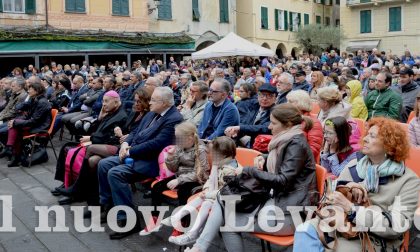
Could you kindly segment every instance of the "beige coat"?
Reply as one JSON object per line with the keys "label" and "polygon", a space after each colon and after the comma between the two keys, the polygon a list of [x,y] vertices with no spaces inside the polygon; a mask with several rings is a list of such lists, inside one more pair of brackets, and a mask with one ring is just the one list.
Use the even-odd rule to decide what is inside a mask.
{"label": "beige coat", "polygon": [[15,117],[16,115],[16,105],[20,103],[24,102],[27,96],[27,92],[24,90],[20,90],[22,91],[18,94],[12,94],[9,101],[6,106],[0,114],[0,120],[3,121],[11,119]]}
{"label": "beige coat", "polygon": [[194,104],[194,105],[191,109],[183,108],[180,112],[184,119],[185,120],[194,123],[197,127],[201,122],[203,117],[204,111],[207,101],[207,98],[206,100],[202,100]]}

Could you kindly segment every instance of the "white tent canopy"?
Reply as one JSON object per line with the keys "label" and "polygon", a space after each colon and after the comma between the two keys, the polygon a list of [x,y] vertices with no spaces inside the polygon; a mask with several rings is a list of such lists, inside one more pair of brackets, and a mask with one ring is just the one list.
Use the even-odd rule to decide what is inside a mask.
{"label": "white tent canopy", "polygon": [[269,49],[263,47],[255,44],[231,32],[222,39],[215,43],[199,51],[192,54],[192,60],[200,59],[217,58],[235,56],[248,56],[255,57],[264,56],[271,57],[275,55],[275,53]]}

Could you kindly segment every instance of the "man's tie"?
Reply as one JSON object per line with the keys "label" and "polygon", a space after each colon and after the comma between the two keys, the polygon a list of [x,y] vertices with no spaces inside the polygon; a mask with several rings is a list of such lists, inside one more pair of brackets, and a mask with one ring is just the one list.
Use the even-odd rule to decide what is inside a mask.
{"label": "man's tie", "polygon": [[148,126],[149,127],[151,127],[154,123],[155,125],[155,122],[159,120],[161,117],[160,113],[159,115],[158,113],[153,119]]}

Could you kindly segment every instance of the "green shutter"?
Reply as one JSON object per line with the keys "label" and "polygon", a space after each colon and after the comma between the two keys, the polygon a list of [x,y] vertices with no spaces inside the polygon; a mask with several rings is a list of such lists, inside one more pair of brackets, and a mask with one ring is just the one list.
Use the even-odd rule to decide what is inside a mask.
{"label": "green shutter", "polygon": [[[115,15],[121,15],[121,9],[120,0],[112,0],[112,14]],[[66,0],[68,1],[70,0]]]}
{"label": "green shutter", "polygon": [[293,31],[293,21],[292,12],[289,12],[289,30],[292,31]]}
{"label": "green shutter", "polygon": [[288,11],[284,11],[283,15],[284,13],[284,30],[287,31],[288,29]]}
{"label": "green shutter", "polygon": [[160,2],[158,12],[158,18],[161,19],[166,20],[170,20],[172,19],[172,15],[171,0],[160,0]]}
{"label": "green shutter", "polygon": [[371,0],[360,0],[360,3],[367,3],[371,2]]}
{"label": "green shutter", "polygon": [[309,25],[309,14],[304,14],[304,23],[305,27],[307,25]]}
{"label": "green shutter", "polygon": [[192,9],[193,21],[199,21],[200,17],[199,9],[198,0],[192,0]]}
{"label": "green shutter", "polygon": [[85,12],[85,0],[75,0],[75,11],[78,12]]}
{"label": "green shutter", "polygon": [[129,0],[120,0],[121,8],[120,6],[121,14],[121,15],[125,16],[129,16]]}
{"label": "green shutter", "polygon": [[401,31],[401,7],[391,7],[393,8],[389,8],[389,31]]}
{"label": "green shutter", "polygon": [[3,5],[2,0],[0,0],[0,12],[3,12]]}
{"label": "green shutter", "polygon": [[321,24],[321,16],[318,16],[317,14],[316,19],[316,24]]}
{"label": "green shutter", "polygon": [[275,16],[274,14],[275,18],[275,30],[278,30],[279,28],[278,24],[279,20],[278,14],[279,10],[275,9],[274,8],[274,12]]}
{"label": "green shutter", "polygon": [[74,12],[75,10],[75,0],[65,0],[65,11],[68,12]]}
{"label": "green shutter", "polygon": [[229,13],[228,0],[219,0],[220,16],[220,22],[223,23],[228,23],[229,21]]}
{"label": "green shutter", "polygon": [[28,14],[35,14],[36,10],[36,1],[34,0],[25,0],[25,13]]}
{"label": "green shutter", "polygon": [[261,7],[261,28],[264,29],[268,29],[268,8],[266,7]]}
{"label": "green shutter", "polygon": [[360,27],[361,33],[370,33],[371,31],[371,10],[364,10],[360,12]]}

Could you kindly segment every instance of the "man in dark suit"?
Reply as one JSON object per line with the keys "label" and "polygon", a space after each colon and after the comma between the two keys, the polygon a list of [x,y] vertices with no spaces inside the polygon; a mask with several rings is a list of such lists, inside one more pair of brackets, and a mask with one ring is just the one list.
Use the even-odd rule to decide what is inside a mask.
{"label": "man in dark suit", "polygon": [[[100,200],[101,205],[108,209],[112,206],[128,206],[134,209],[130,185],[133,182],[145,177],[156,177],[159,173],[158,156],[165,147],[172,144],[175,137],[175,125],[181,123],[183,118],[174,105],[173,91],[168,87],[156,87],[152,95],[150,103],[150,111],[153,113],[148,113],[137,128],[130,133],[126,140],[121,146],[119,156],[109,157],[100,161],[98,165],[98,169]],[[136,226],[128,232],[113,232],[110,236],[111,239],[120,239],[141,230],[138,221]],[[118,223],[120,227],[126,225],[127,221],[125,214],[120,211],[117,217]],[[123,163],[126,158],[133,158],[135,163],[131,165]]]}

